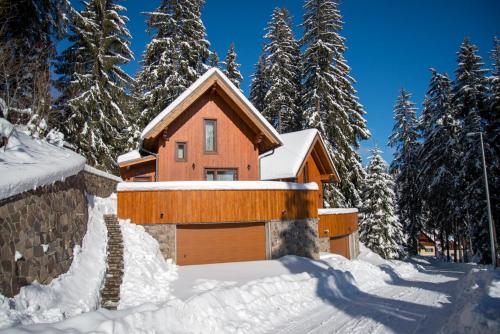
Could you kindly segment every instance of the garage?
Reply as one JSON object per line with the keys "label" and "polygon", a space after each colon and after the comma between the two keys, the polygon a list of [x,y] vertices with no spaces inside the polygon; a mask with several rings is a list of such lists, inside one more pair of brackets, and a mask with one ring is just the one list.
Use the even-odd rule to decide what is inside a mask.
{"label": "garage", "polygon": [[342,255],[348,259],[350,259],[349,242],[349,236],[347,235],[343,236],[330,238],[330,252],[336,254]]}
{"label": "garage", "polygon": [[201,224],[177,225],[176,232],[176,244],[177,248],[176,255],[176,261],[178,265],[187,265],[232,262],[262,260],[266,260],[266,233],[264,223],[228,223],[226,224]]}

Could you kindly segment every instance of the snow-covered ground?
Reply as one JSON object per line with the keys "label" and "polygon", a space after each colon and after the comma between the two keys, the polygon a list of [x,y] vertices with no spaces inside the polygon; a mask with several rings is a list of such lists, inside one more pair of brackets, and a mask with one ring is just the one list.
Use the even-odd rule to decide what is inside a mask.
{"label": "snow-covered ground", "polygon": [[22,288],[19,294],[12,299],[8,299],[0,294],[0,328],[23,324],[54,322],[63,320],[96,309],[99,304],[99,292],[106,269],[106,257],[107,231],[103,219],[103,214],[114,212],[116,205],[116,195],[104,199],[88,195],[89,207],[89,218],[87,232],[83,239],[82,246],[74,246],[74,259],[68,272],[55,279],[48,285],[44,285],[37,282]]}
{"label": "snow-covered ground", "polygon": [[159,256],[158,244],[140,228],[122,220],[121,224],[125,246],[125,274],[119,311],[96,310],[54,324],[39,324],[9,329],[11,333],[65,332],[80,333],[94,332],[105,333],[349,333],[431,332],[454,333],[500,333],[500,272],[480,266],[447,263],[420,258],[407,262],[385,261],[362,246],[359,260],[350,261],[340,256],[324,253],[319,261],[289,255],[278,260],[177,267]]}

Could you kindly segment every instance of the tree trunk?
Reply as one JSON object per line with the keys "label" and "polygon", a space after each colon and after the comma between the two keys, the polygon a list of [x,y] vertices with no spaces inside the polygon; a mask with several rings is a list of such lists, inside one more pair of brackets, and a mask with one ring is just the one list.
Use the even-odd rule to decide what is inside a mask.
{"label": "tree trunk", "polygon": [[448,231],[445,231],[445,241],[446,245],[444,246],[446,246],[447,262],[451,262],[450,252],[449,243],[449,236]]}

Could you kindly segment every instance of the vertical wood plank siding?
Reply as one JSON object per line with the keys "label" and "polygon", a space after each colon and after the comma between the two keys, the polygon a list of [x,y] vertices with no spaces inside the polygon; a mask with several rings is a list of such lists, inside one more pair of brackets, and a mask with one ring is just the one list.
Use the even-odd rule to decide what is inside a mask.
{"label": "vertical wood plank siding", "polygon": [[350,234],[358,230],[358,213],[345,213],[343,214],[335,214],[319,215],[318,234],[321,237],[332,237]]}
{"label": "vertical wood plank siding", "polygon": [[124,191],[117,194],[118,218],[123,219],[128,219],[137,224],[175,224],[198,223],[234,222],[246,222],[265,221],[277,219],[293,219],[314,218],[318,217],[317,210],[317,190],[169,190],[163,191]]}

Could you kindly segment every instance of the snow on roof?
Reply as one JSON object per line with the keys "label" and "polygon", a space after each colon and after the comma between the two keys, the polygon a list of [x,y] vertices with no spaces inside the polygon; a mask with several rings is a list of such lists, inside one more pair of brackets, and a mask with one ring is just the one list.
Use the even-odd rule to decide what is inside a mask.
{"label": "snow on roof", "polygon": [[117,162],[118,164],[122,164],[123,163],[132,161],[137,160],[143,158],[138,150],[133,150],[131,151],[126,153],[119,156],[118,155]]}
{"label": "snow on roof", "polygon": [[300,131],[283,134],[281,136],[283,142],[283,146],[276,148],[273,154],[266,153],[260,156],[261,176],[261,180],[267,180],[293,178],[297,176],[300,167],[315,137],[318,133],[318,129],[308,129]]}
{"label": "snow on roof", "polygon": [[122,182],[117,185],[117,191],[137,191],[170,190],[318,190],[318,185],[315,183],[309,183],[303,184],[286,182],[268,181],[169,181],[167,182]]}
{"label": "snow on roof", "polygon": [[321,215],[344,214],[351,213],[357,213],[359,209],[355,208],[321,208],[323,209],[318,209],[318,214]]}
{"label": "snow on roof", "polygon": [[34,189],[40,186],[51,184],[59,180],[63,180],[67,177],[74,175],[83,170],[86,161],[84,157],[70,150],[50,144],[46,141],[33,138],[19,131],[14,130],[6,147],[0,148],[0,199],[4,199],[22,192]]}
{"label": "snow on roof", "polygon": [[217,67],[213,67],[208,70],[189,87],[169,105],[148,124],[141,133],[141,139],[145,139],[156,126],[160,123],[186,99],[208,79],[216,73],[224,83],[228,86],[259,120],[272,134],[280,142],[281,137],[275,129],[262,115],[244,95]]}

